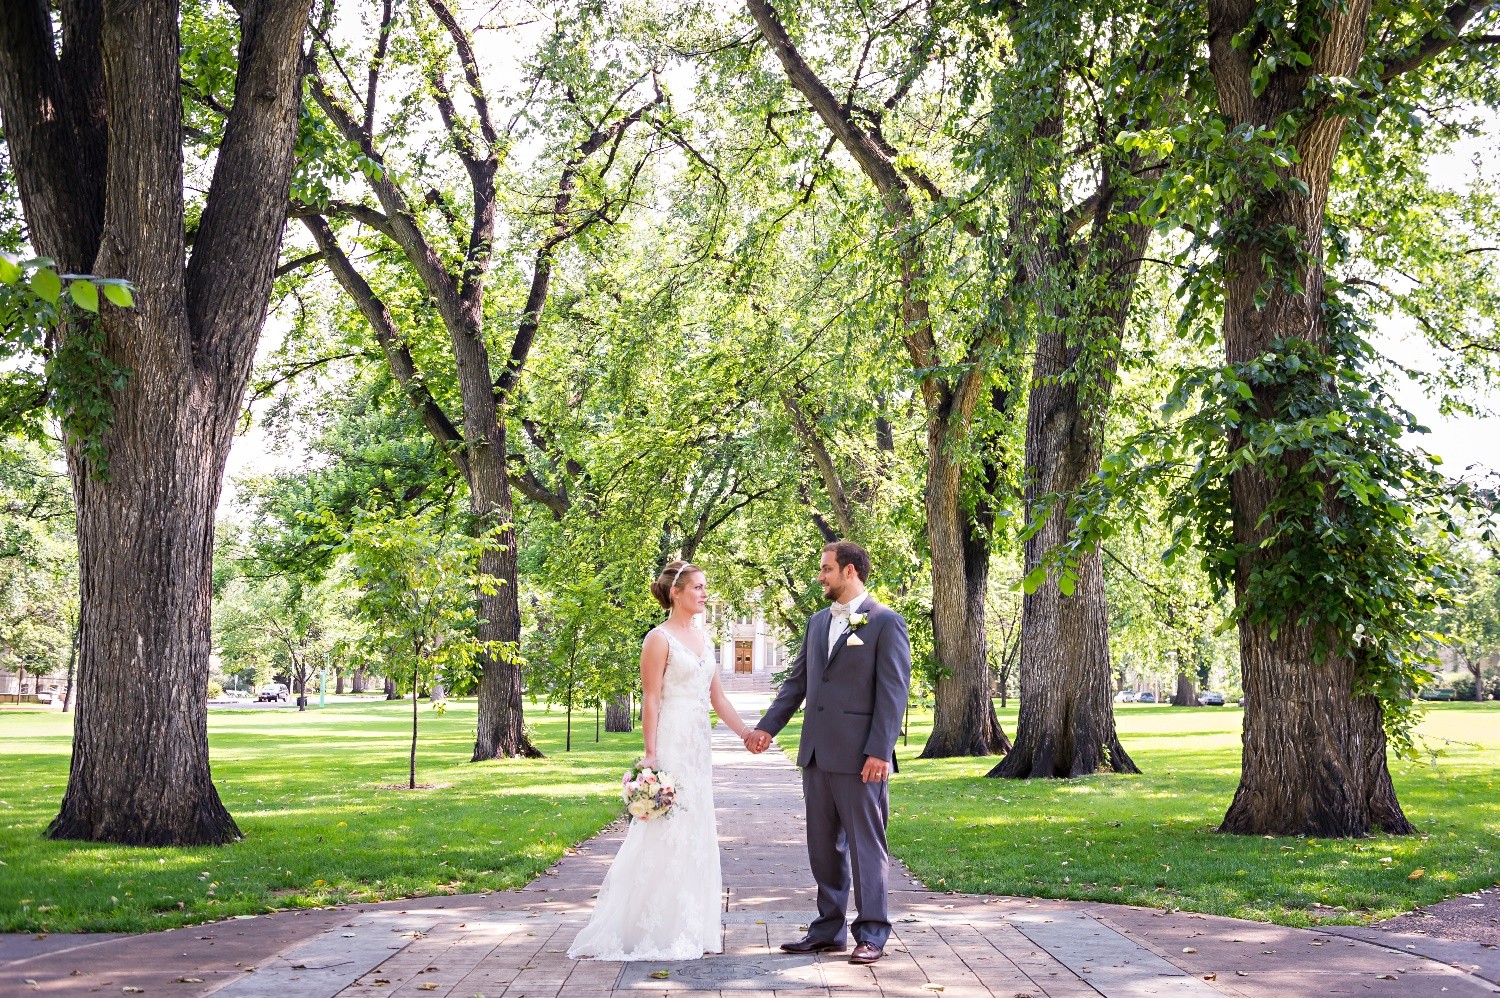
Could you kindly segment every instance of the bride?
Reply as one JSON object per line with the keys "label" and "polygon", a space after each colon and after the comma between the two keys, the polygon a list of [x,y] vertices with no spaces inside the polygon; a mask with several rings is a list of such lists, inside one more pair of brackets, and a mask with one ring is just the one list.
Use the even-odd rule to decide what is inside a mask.
{"label": "bride", "polygon": [[707,603],[706,577],[698,566],[674,560],[651,586],[652,595],[669,612],[667,620],[647,634],[641,653],[642,719],[646,765],[673,775],[676,785],[675,805],[667,815],[649,820],[632,819],[627,836],[603,881],[592,916],[568,950],[569,957],[622,961],[695,959],[706,953],[721,953],[722,882],[712,786],[709,706],[742,740],[750,733],[722,690],[708,637],[692,623]]}

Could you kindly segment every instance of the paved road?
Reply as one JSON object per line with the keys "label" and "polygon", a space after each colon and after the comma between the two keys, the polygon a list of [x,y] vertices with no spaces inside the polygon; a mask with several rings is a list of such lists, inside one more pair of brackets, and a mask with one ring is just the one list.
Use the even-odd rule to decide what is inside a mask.
{"label": "paved road", "polygon": [[[599,882],[624,833],[618,826],[589,841],[527,887],[517,891],[269,915],[140,936],[83,941],[63,949],[56,936],[34,944],[50,953],[10,946],[11,963],[0,964],[0,995],[134,994],[242,998],[322,998],[397,994],[477,998],[732,995],[747,991],[813,998],[838,994],[1098,998],[1342,995],[1436,998],[1500,993],[1500,959],[1478,944],[1456,944],[1426,960],[1420,937],[1391,937],[1374,930],[1307,931],[1214,917],[1116,906],[932,892],[898,868],[892,880],[895,930],[886,959],[871,968],[852,967],[843,959],[794,958],[779,953],[779,943],[799,937],[814,904],[804,853],[799,779],[793,766],[777,751],[752,758],[722,729],[716,734],[717,798],[726,892],[723,955],[692,962],[626,964],[566,959],[566,948],[586,918]],[[753,709],[765,699],[744,695],[741,709]]]}

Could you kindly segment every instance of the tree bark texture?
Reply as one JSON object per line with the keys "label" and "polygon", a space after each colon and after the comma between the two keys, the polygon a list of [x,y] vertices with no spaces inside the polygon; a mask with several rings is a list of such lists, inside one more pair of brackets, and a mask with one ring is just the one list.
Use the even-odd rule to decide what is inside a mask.
{"label": "tree bark texture", "polygon": [[612,732],[632,732],[633,728],[632,698],[628,695],[623,695],[611,699],[607,702],[605,716],[605,731]]}
{"label": "tree bark texture", "polygon": [[[1025,506],[1027,522],[1035,522],[1047,497],[1060,497],[1024,545],[1024,572],[1040,567],[1048,553],[1066,542],[1076,524],[1067,512],[1067,501],[1099,471],[1103,441],[1103,418],[1114,383],[1117,356],[1150,230],[1136,215],[1141,197],[1121,193],[1116,184],[1140,165],[1130,159],[1112,161],[1093,200],[1092,232],[1085,242],[1060,223],[1057,235],[1041,232],[1028,250],[1030,283],[1040,288],[1045,327],[1038,332],[1027,413]],[[1068,778],[1108,770],[1130,774],[1139,771],[1119,741],[1114,720],[1107,602],[1100,554],[1091,549],[1072,567],[1077,576],[1072,595],[1063,595],[1055,571],[1034,591],[1023,596],[1016,738],[1011,753],[987,775],[1011,778]],[[1022,195],[1021,209],[1034,216],[1042,200],[1058,203],[1055,190],[1050,196]]]}
{"label": "tree bark texture", "polygon": [[[902,298],[900,320],[904,340],[914,368],[923,372],[921,383],[927,422],[927,474],[926,507],[933,582],[933,633],[939,675],[934,685],[934,727],[921,755],[925,758],[1003,753],[1009,745],[993,709],[985,632],[985,605],[989,538],[971,526],[962,491],[962,470],[952,456],[953,445],[969,432],[990,371],[980,359],[991,345],[982,334],[971,343],[960,374],[950,376],[933,373],[941,365],[924,288],[927,280],[919,234],[907,234],[899,241],[897,255]],[[806,99],[830,133],[852,157],[878,191],[894,226],[918,230],[913,188],[930,197],[940,196],[935,185],[911,166],[897,167],[895,150],[862,123],[806,62],[769,0],[746,0],[747,9],[794,87]]]}
{"label": "tree bark texture", "polygon": [[126,278],[135,284],[133,309],[103,305],[100,317],[70,310],[62,336],[103,335],[105,357],[131,372],[122,389],[109,391],[114,423],[103,432],[108,468],[93,467],[78,446],[69,447],[69,464],[76,502],[81,598],[74,741],[69,783],[49,836],[146,845],[213,844],[239,836],[211,781],[205,728],[213,522],[226,458],[266,310],[286,212],[307,0],[273,0],[243,6],[237,85],[191,257],[186,254],[177,1],[65,4],[58,19],[64,44],[56,57],[47,3],[25,0],[0,10],[0,110],[34,246],[65,270]]}
{"label": "tree bark texture", "polygon": [[[1393,834],[1413,831],[1396,798],[1387,763],[1380,705],[1373,696],[1355,696],[1356,663],[1351,657],[1317,652],[1319,633],[1286,620],[1273,640],[1273,623],[1245,617],[1238,624],[1245,705],[1242,778],[1220,830],[1254,835],[1363,836],[1377,828]],[[1325,345],[1323,247],[1325,211],[1332,166],[1344,129],[1344,119],[1324,113],[1312,116],[1292,138],[1302,159],[1289,172],[1307,186],[1305,194],[1285,188],[1268,192],[1253,204],[1231,206],[1248,214],[1247,235],[1226,250],[1224,336],[1228,363],[1243,363],[1268,352],[1279,338]],[[1253,12],[1251,3],[1214,0],[1209,4],[1210,60],[1220,110],[1232,125],[1274,126],[1303,104],[1310,77],[1353,77],[1365,50],[1371,5],[1368,0],[1328,9],[1324,35],[1309,67],[1278,72],[1258,97],[1251,85],[1251,54],[1232,42]],[[1247,552],[1236,565],[1235,596],[1241,608],[1250,600],[1254,573],[1287,552],[1259,544],[1269,528],[1261,522],[1278,486],[1262,464],[1251,464],[1231,475],[1230,493],[1235,539]],[[1278,267],[1295,270],[1300,292],[1282,275],[1267,281],[1263,261],[1267,247],[1256,234],[1295,232],[1301,258],[1290,262],[1272,248]],[[1253,386],[1252,404],[1263,414],[1275,410],[1274,387]],[[1229,430],[1231,448],[1242,445],[1237,430]],[[1298,461],[1294,453],[1278,460]]]}

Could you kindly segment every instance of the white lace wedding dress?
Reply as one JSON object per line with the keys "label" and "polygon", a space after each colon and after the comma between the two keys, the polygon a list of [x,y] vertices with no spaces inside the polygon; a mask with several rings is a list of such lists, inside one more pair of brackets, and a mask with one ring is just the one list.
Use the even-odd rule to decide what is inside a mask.
{"label": "white lace wedding dress", "polygon": [[625,840],[604,879],[591,918],[568,950],[569,957],[623,961],[697,959],[705,953],[721,953],[722,880],[712,786],[709,694],[716,666],[710,653],[699,656],[664,629],[669,645],[657,734],[657,764],[676,778],[677,797],[671,814],[646,821],[633,819]]}

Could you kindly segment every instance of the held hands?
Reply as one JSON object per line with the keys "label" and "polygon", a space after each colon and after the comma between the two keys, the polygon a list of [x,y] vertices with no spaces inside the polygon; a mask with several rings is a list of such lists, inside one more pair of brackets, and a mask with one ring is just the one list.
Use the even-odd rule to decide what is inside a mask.
{"label": "held hands", "polygon": [[750,729],[743,738],[746,749],[753,754],[759,754],[763,752],[770,746],[772,739],[768,733],[759,729]]}
{"label": "held hands", "polygon": [[877,782],[883,782],[888,779],[891,767],[888,761],[868,756],[861,772],[861,778],[864,783]]}

